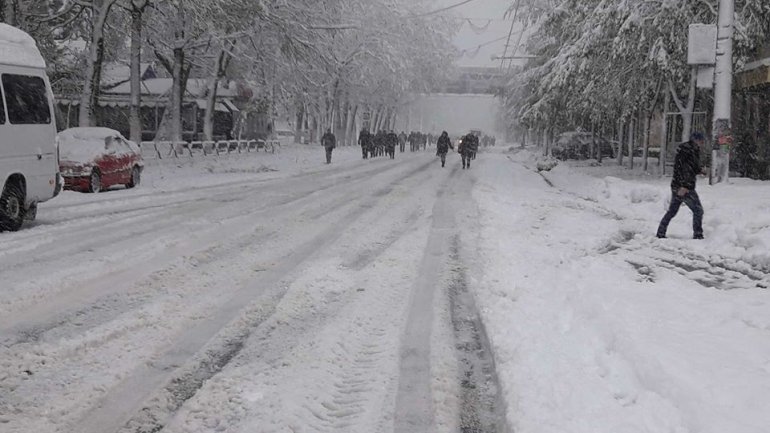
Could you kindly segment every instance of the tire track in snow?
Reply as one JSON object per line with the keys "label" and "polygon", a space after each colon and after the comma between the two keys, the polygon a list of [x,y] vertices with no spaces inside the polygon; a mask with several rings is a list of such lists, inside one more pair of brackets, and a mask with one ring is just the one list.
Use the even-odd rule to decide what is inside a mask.
{"label": "tire track in snow", "polygon": [[[338,239],[347,229],[341,225],[333,225],[316,237],[295,248],[290,259],[263,273],[261,277],[240,289],[210,318],[189,329],[172,344],[160,358],[174,361],[155,363],[160,367],[141,366],[126,379],[103,400],[100,406],[70,428],[81,433],[116,431],[123,424],[125,431],[142,432],[160,431],[168,418],[194,393],[189,392],[179,393],[174,389],[197,389],[196,386],[187,386],[186,378],[195,378],[193,385],[201,383],[218,372],[200,366],[205,364],[221,366],[234,355],[227,347],[238,347],[237,341],[242,341],[268,317],[272,314],[285,293],[285,287],[281,282],[284,278]],[[391,191],[393,186],[376,188],[372,194],[356,201],[352,199],[342,220],[351,223],[373,208],[375,203],[383,197],[382,191]],[[399,177],[397,183],[403,183],[426,168],[432,161],[411,169],[406,176]],[[146,400],[146,394],[137,393],[136,389],[154,389],[160,383],[165,383],[160,391],[155,391],[155,395]],[[243,305],[259,305],[260,314],[242,314]],[[206,351],[214,355],[194,358],[198,348],[208,346]],[[187,375],[189,371],[206,373],[202,377],[198,374]],[[141,401],[149,401],[151,405],[143,406]],[[234,330],[221,331],[232,325]],[[181,369],[172,366],[185,364]],[[242,319],[233,321],[234,316]],[[239,337],[232,338],[235,333]]]}
{"label": "tire track in snow", "polygon": [[[60,240],[68,250],[53,250],[47,255],[49,259],[73,259],[69,249],[83,250],[81,254],[88,253],[92,247],[111,243],[113,238],[119,240],[111,250],[120,251],[121,256],[101,251],[101,255],[110,257],[112,274],[120,274],[106,285],[101,274],[92,275],[95,270],[88,260],[77,260],[74,266],[54,267],[59,273],[46,275],[51,284],[55,284],[60,295],[69,297],[73,295],[82,299],[85,294],[96,291],[103,295],[107,291],[113,293],[126,291],[134,280],[152,278],[153,274],[173,266],[177,258],[209,248],[212,242],[221,241],[220,225],[248,223],[251,218],[259,215],[283,211],[294,206],[301,206],[304,201],[312,200],[332,189],[342,188],[355,193],[354,184],[347,182],[340,185],[336,182],[306,191],[301,191],[299,195],[280,197],[275,202],[259,200],[260,191],[252,191],[250,196],[243,197],[241,192],[232,192],[231,196],[239,196],[243,201],[258,203],[256,208],[238,212],[235,216],[217,218],[218,225],[198,229],[199,239],[176,242],[179,233],[167,230],[180,224],[176,215],[180,210],[174,207],[149,215],[145,215],[132,221],[139,229],[130,233],[108,230],[125,223],[117,221],[101,229],[105,236],[88,236],[80,232],[72,233],[72,239],[87,238],[86,245],[68,243],[66,238]],[[11,274],[5,273],[7,279],[11,279],[14,274],[25,275],[29,272],[21,265],[36,266],[47,257],[39,257],[31,263],[23,255]],[[148,254],[142,243],[135,241],[139,233],[155,243],[165,243],[164,249]],[[322,215],[341,205],[350,201],[350,195],[343,195],[327,202],[317,215]],[[388,165],[365,171],[362,175],[366,178],[392,170],[398,166]],[[187,220],[192,215],[205,215],[211,211],[207,206],[198,206],[193,213],[184,214]],[[7,314],[0,322],[1,329],[17,321],[12,314]],[[216,206],[216,213],[227,215],[230,208],[239,209],[238,203],[228,207]],[[46,316],[46,314],[34,314],[26,307],[23,318]],[[50,328],[50,325],[32,324],[26,327],[41,329]],[[149,264],[153,272],[146,271],[137,273],[135,269],[146,269]],[[54,296],[47,304],[57,303]],[[121,271],[114,270],[116,266],[125,269]],[[68,281],[63,287],[61,281]],[[30,284],[35,280],[30,280],[25,284]],[[153,224],[144,224],[148,220]],[[156,233],[163,233],[159,238]],[[137,261],[137,256],[143,259]],[[341,177],[336,173],[335,178]]]}
{"label": "tire track in snow", "polygon": [[[356,190],[355,183],[349,184],[348,182],[339,183],[340,188],[335,188],[337,194],[332,196],[339,206],[342,211],[348,211],[356,207],[357,203],[353,202],[350,192]],[[383,173],[392,171],[394,173],[386,174],[384,176],[400,178],[403,177],[403,172],[410,169],[413,169],[414,164],[395,165],[390,164],[377,170]],[[100,340],[89,337],[86,348],[88,352],[92,350],[90,349],[97,348]],[[100,332],[104,336],[100,338],[112,339],[120,335],[113,330],[109,330],[107,333]],[[322,198],[317,195],[317,188],[306,195],[308,200],[319,200]],[[168,273],[165,270],[158,275],[158,279],[152,280],[160,285],[164,278],[168,277]],[[284,219],[267,218],[271,223],[278,227],[285,223]],[[229,249],[229,252],[232,253],[230,258],[238,259],[239,252],[235,249]],[[291,259],[291,245],[288,245],[286,251],[287,256],[281,257],[284,259]],[[286,212],[286,208],[282,210],[276,207],[272,207],[269,209],[263,209],[265,212],[278,211]],[[344,174],[338,174],[334,177],[349,179],[354,178],[354,176],[348,175]],[[126,328],[122,331],[118,330],[116,331],[120,332],[130,331],[135,334],[138,328],[132,327],[130,328]],[[195,284],[197,283],[196,278],[196,274],[189,278],[190,283]],[[372,182],[379,182],[378,185],[382,183],[380,179],[367,176],[367,179],[372,179]],[[295,204],[302,210],[306,209],[302,203]],[[216,238],[220,237],[215,230],[211,233]],[[214,263],[221,263],[228,260],[221,260],[217,259]],[[372,206],[362,206],[363,210],[370,209]],[[213,271],[217,271],[217,266],[213,265],[211,269]],[[235,235],[235,239],[237,240],[240,233],[231,233]],[[247,213],[246,218],[253,217],[253,214],[249,214]],[[411,171],[415,173],[420,171],[419,166],[418,169]],[[184,284],[176,280],[175,284]],[[57,305],[51,305],[51,308],[55,309]],[[97,310],[101,310],[101,306],[97,306]],[[82,343],[75,341],[74,343],[81,345]],[[79,352],[82,356],[86,356],[83,352]],[[57,333],[56,338],[60,337],[61,335]],[[40,377],[41,375],[36,374],[35,377]],[[286,201],[282,196],[281,201]],[[290,241],[296,242],[295,238]],[[292,205],[292,209],[297,206]],[[239,242],[243,243],[243,238]],[[186,271],[188,268],[180,271]],[[317,234],[313,233],[313,237]],[[130,276],[127,272],[126,276]],[[36,337],[32,336],[32,340]],[[38,349],[30,349],[35,351]],[[339,182],[335,182],[336,185]],[[224,251],[228,251],[226,248]],[[117,293],[120,290],[116,290]],[[208,257],[211,258],[210,254]],[[98,334],[96,337],[99,338]],[[45,351],[50,352],[50,350]]]}
{"label": "tire track in snow", "polygon": [[450,258],[453,267],[452,276],[448,289],[451,315],[456,347],[461,367],[460,432],[465,433],[494,433],[506,431],[504,409],[490,343],[478,312],[472,295],[469,290],[467,279],[461,258],[459,236],[452,238]]}
{"label": "tire track in snow", "polygon": [[450,180],[442,185],[437,192],[437,200],[432,210],[432,226],[418,275],[413,286],[409,312],[401,349],[399,378],[394,425],[395,432],[427,432],[435,430],[435,413],[431,388],[431,361],[430,351],[433,322],[433,300],[436,290],[436,285],[446,271],[446,260],[449,254],[450,238],[456,229],[455,210],[446,192],[456,190],[461,176],[459,166],[455,166],[450,173]]}
{"label": "tire track in snow", "polygon": [[[322,172],[322,177],[313,185],[301,185],[307,174],[296,178],[262,181],[265,185],[259,185],[259,180],[237,182],[209,187],[192,188],[170,193],[161,193],[132,196],[111,200],[97,200],[84,203],[70,204],[65,206],[74,208],[75,214],[49,224],[39,223],[22,232],[3,234],[5,248],[0,253],[0,257],[18,257],[19,253],[39,255],[36,249],[50,250],[50,245],[62,246],[68,244],[68,239],[79,240],[94,232],[95,227],[99,229],[124,224],[125,219],[140,216],[147,211],[165,212],[189,204],[199,204],[203,202],[216,201],[217,195],[212,195],[212,192],[224,193],[223,200],[234,201],[254,195],[270,195],[282,192],[290,196],[284,199],[279,198],[271,206],[280,206],[335,187],[341,184],[340,180],[342,176],[336,172]],[[372,166],[358,174],[358,170],[344,177],[349,179],[354,177],[364,179],[392,170],[394,166],[389,164]],[[298,188],[302,194],[299,198],[294,196]],[[151,203],[145,203],[143,198],[149,198]],[[113,201],[118,208],[108,206]],[[92,209],[98,210],[95,214]]]}

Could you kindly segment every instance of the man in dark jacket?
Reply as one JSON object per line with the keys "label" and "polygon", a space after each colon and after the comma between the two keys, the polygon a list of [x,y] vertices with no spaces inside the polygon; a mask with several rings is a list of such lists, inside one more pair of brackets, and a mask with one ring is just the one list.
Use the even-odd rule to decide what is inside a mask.
{"label": "man in dark jacket", "polygon": [[336,138],[334,134],[333,134],[329,128],[323,136],[321,142],[325,149],[326,155],[327,164],[331,164],[332,152],[336,145]]}
{"label": "man in dark jacket", "polygon": [[463,169],[470,168],[471,160],[475,154],[478,148],[478,139],[472,132],[462,137],[458,152],[461,154],[463,166]]}
{"label": "man in dark jacket", "polygon": [[400,131],[402,132],[398,135],[398,140],[400,151],[402,154],[405,150],[405,145],[407,141],[408,137],[404,131]]}
{"label": "man in dark jacket", "polygon": [[438,138],[437,145],[437,151],[436,155],[440,157],[441,161],[441,166],[444,167],[446,160],[446,156],[450,148],[454,149],[450,139],[447,132],[443,131],[441,136]]}
{"label": "man in dark jacket", "polygon": [[371,139],[371,135],[366,128],[361,130],[359,135],[358,144],[361,146],[363,159],[368,159]]}
{"label": "man in dark jacket", "polygon": [[391,160],[395,158],[395,150],[398,145],[399,139],[397,134],[392,130],[387,133],[386,138],[386,154],[390,156]]}
{"label": "man in dark jacket", "polygon": [[703,133],[696,132],[691,135],[690,141],[680,144],[675,159],[673,176],[671,184],[672,194],[670,206],[660,223],[657,232],[657,238],[665,238],[669,223],[677,213],[682,203],[686,204],[693,213],[693,239],[703,239],[702,221],[704,212],[698,195],[695,190],[696,184],[696,176],[702,172],[700,160],[700,147],[706,142]]}

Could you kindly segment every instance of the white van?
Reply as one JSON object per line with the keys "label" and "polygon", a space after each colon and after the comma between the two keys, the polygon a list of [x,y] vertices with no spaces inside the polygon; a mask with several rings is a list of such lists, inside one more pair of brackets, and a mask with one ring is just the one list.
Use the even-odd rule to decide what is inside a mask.
{"label": "white van", "polygon": [[43,59],[33,38],[21,30],[5,24],[0,24],[0,189],[0,231],[7,230],[14,231],[19,229],[25,219],[34,220],[37,210],[37,204],[55,197],[61,189],[61,178],[58,173],[58,158],[55,138],[57,133],[52,94]]}

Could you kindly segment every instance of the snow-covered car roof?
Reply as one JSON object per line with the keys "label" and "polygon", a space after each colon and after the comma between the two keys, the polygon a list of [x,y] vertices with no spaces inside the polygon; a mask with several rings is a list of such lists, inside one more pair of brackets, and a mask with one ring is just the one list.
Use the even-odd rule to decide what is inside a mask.
{"label": "snow-covered car roof", "polygon": [[35,41],[30,35],[23,31],[7,24],[0,23],[0,64],[31,67],[38,68],[45,68],[46,64],[38,49]]}
{"label": "snow-covered car roof", "polygon": [[123,137],[118,131],[112,129],[100,127],[79,127],[67,129],[61,132],[57,135],[60,155],[60,160],[65,161],[87,163],[92,161],[96,158],[105,153],[105,138],[110,137]]}

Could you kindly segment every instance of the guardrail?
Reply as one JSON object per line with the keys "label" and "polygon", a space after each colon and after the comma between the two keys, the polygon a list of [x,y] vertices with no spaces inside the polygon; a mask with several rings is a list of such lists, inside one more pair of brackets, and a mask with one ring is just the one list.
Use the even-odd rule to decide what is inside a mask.
{"label": "guardrail", "polygon": [[227,155],[232,154],[254,153],[261,151],[275,153],[276,150],[280,148],[280,142],[277,140],[224,140],[222,141],[202,141],[184,142],[162,141],[146,141],[140,143],[140,148],[143,158],[148,160],[159,159],[173,159],[203,157]]}

